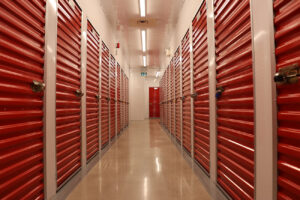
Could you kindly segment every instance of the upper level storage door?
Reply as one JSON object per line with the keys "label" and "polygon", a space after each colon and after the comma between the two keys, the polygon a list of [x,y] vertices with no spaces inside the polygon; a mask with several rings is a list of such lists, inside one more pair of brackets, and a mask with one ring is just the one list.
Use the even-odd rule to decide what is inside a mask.
{"label": "upper level storage door", "polygon": [[81,121],[81,98],[83,95],[80,82],[81,78],[81,10],[74,1],[58,0],[58,24],[57,47],[57,62],[56,85],[56,151],[57,173],[57,186],[59,187],[75,174],[81,167]]}
{"label": "upper level storage door", "polygon": [[183,131],[182,136],[183,134],[183,145],[186,150],[190,153],[191,153],[191,76],[190,55],[190,43],[189,30],[188,30],[185,35],[181,43],[182,49],[182,93],[183,99],[182,112],[183,122],[182,120]]}
{"label": "upper level storage door", "polygon": [[207,30],[206,2],[204,0],[193,21],[193,61],[194,71],[193,69],[194,85],[194,152],[196,161],[209,172],[210,154],[209,150],[210,142],[209,115],[209,91],[208,60]]}
{"label": "upper level storage door", "polygon": [[116,131],[116,127],[115,129],[116,124],[115,115],[115,110],[116,90],[116,76],[115,78],[116,70],[116,63],[115,59],[111,54],[110,65],[110,137],[113,138],[115,137]]}
{"label": "upper level storage door", "polygon": [[105,44],[106,43],[102,42],[102,49],[101,68],[101,144],[102,142],[101,147],[103,148],[108,144],[109,140],[109,50]]}
{"label": "upper level storage door", "polygon": [[43,106],[44,86],[43,82],[44,76],[44,67],[45,5],[45,1],[41,0],[31,1],[14,1],[2,0],[0,3],[1,20],[0,57],[0,138],[0,155],[1,159],[0,172],[1,181],[0,186],[0,199],[44,199],[44,163],[43,149],[44,145],[43,124]]}
{"label": "upper level storage door", "polygon": [[99,83],[99,59],[100,43],[100,39],[99,35],[88,20],[87,25],[87,67],[86,90],[86,127],[87,149],[87,161],[95,155],[99,150],[99,102],[100,98]]}
{"label": "upper level storage door", "polygon": [[277,181],[278,185],[278,199],[300,199],[300,2],[296,0],[274,0],[274,11],[275,39],[276,49],[275,51],[277,64],[276,69],[278,73],[275,77],[277,84],[277,96],[278,112],[277,116],[278,122],[278,128],[277,132],[278,140],[278,144],[277,148],[278,152],[278,160],[277,164],[278,168],[278,177]]}
{"label": "upper level storage door", "polygon": [[254,199],[254,113],[252,55],[251,34],[250,0],[236,1],[232,1],[214,0],[215,25],[216,57],[217,69],[216,67],[217,90],[216,96],[217,100],[217,168],[218,182],[227,193],[234,199]]}

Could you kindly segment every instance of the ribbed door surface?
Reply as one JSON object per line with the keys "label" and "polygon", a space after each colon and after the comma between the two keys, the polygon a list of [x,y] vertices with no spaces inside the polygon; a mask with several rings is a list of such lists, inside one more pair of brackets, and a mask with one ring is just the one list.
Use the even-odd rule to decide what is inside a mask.
{"label": "ribbed door surface", "polygon": [[169,84],[170,90],[170,97],[171,117],[170,115],[171,124],[170,131],[172,135],[175,135],[175,90],[174,77],[175,73],[174,68],[174,56],[172,60],[171,59],[170,70],[170,86]]}
{"label": "ribbed door surface", "polygon": [[126,77],[126,126],[128,126],[129,122],[129,80],[127,76]]}
{"label": "ribbed door surface", "polygon": [[278,112],[277,116],[278,122],[278,144],[277,148],[278,152],[278,160],[277,164],[278,168],[278,176],[277,180],[278,186],[278,192],[277,199],[300,199],[300,117],[300,79],[299,75],[300,59],[300,3],[296,0],[274,0],[274,12],[275,16],[274,20],[275,28],[276,55],[277,67],[277,71],[285,69],[291,66],[298,67],[298,77],[294,78],[295,83],[278,85],[277,88],[277,95]]}
{"label": "ribbed door surface", "polygon": [[120,101],[121,93],[120,94],[121,87],[120,89],[121,83],[120,72],[121,68],[119,64],[117,64],[117,133],[119,134],[121,131],[121,110]]}
{"label": "ribbed door surface", "polygon": [[125,128],[124,127],[124,122],[125,124],[124,117],[125,117],[124,114],[125,116],[124,109],[124,93],[125,89],[124,82],[124,73],[122,69],[121,70],[121,129]]}
{"label": "ribbed door surface", "polygon": [[190,153],[191,151],[191,95],[191,75],[190,70],[191,72],[190,61],[190,49],[189,34],[189,30],[188,30],[183,39],[181,45],[182,43],[182,92],[183,98],[182,113],[183,123],[182,121],[183,130],[183,134],[182,132],[183,138],[183,145],[186,150]]}
{"label": "ribbed door surface", "polygon": [[115,59],[111,54],[110,65],[110,137],[113,138],[114,138],[116,130],[115,129],[116,122],[115,119],[115,96],[116,98],[115,91],[115,85],[116,87],[115,79],[116,81],[115,75],[116,63]]}
{"label": "ribbed door surface", "polygon": [[87,27],[87,67],[86,90],[86,127],[87,149],[87,160],[89,160],[95,153],[99,151],[99,97],[100,99],[99,92],[99,63],[100,39],[99,35],[88,20]]}
{"label": "ribbed door surface", "polygon": [[210,140],[209,131],[209,89],[208,82],[209,84],[208,67],[208,53],[207,38],[206,5],[205,0],[201,6],[194,19],[192,24],[193,28],[193,64],[194,68],[193,72],[194,82],[194,91],[196,95],[194,99],[194,156],[197,162],[209,172],[209,164],[210,160],[209,151],[209,144]]}
{"label": "ribbed door surface", "polygon": [[217,164],[217,168],[218,182],[229,195],[234,199],[254,199],[254,112],[252,59],[251,33],[250,4],[250,0],[236,1],[232,1],[214,0],[215,16],[215,28],[217,75],[217,146],[218,151],[217,154],[218,159]]}
{"label": "ribbed door surface", "polygon": [[34,92],[32,88],[34,80],[43,83],[44,52],[45,18],[45,1],[5,1],[0,2],[1,17],[0,60],[0,130],[1,134],[0,143],[0,155],[1,159],[0,174],[1,179],[0,188],[0,199],[44,199],[44,181],[43,148],[44,144],[43,140],[43,89],[39,92]]}
{"label": "ribbed door surface", "polygon": [[109,50],[106,45],[102,41],[102,48],[101,67],[101,147],[102,149],[108,144],[109,140]]}
{"label": "ribbed door surface", "polygon": [[57,173],[57,187],[59,187],[79,169],[81,165],[81,125],[80,121],[81,107],[81,95],[82,97],[80,80],[81,70],[81,11],[77,4],[71,1],[69,2],[65,0],[59,0],[58,5],[58,24],[57,47],[57,62],[56,85],[56,151]]}
{"label": "ribbed door surface", "polygon": [[174,64],[175,76],[174,80],[175,84],[175,125],[175,134],[178,141],[181,142],[181,84],[181,78],[180,73],[181,75],[180,58],[180,48],[178,47],[175,53],[174,60]]}
{"label": "ribbed door surface", "polygon": [[172,111],[171,110],[171,88],[170,83],[171,85],[171,81],[170,64],[167,69],[167,98],[168,102],[167,106],[168,118],[167,116],[168,120],[168,124],[167,128],[170,133],[171,133],[171,115]]}

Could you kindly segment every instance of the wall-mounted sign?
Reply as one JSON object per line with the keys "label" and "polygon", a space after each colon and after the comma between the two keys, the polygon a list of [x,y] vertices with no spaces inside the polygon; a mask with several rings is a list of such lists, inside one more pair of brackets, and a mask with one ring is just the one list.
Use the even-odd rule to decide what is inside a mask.
{"label": "wall-mounted sign", "polygon": [[141,76],[144,77],[146,77],[147,76],[147,72],[141,72]]}

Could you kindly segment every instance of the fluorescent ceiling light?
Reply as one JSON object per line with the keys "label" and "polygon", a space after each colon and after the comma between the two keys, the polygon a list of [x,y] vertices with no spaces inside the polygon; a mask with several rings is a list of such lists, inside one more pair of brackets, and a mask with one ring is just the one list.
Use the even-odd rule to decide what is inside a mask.
{"label": "fluorescent ceiling light", "polygon": [[146,31],[144,30],[143,29],[141,33],[142,35],[142,49],[144,53],[146,50]]}
{"label": "fluorescent ceiling light", "polygon": [[143,56],[143,64],[145,68],[146,66],[146,56]]}
{"label": "fluorescent ceiling light", "polygon": [[141,17],[145,17],[146,13],[146,10],[145,5],[146,7],[145,2],[147,0],[140,0],[140,13]]}

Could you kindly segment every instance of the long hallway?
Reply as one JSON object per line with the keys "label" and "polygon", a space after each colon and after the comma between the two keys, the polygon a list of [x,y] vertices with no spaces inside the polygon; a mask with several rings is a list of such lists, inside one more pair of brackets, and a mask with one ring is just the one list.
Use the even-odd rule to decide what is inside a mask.
{"label": "long hallway", "polygon": [[195,200],[193,199],[201,200],[212,199],[202,184],[199,178],[193,171],[191,167],[160,126],[158,120],[153,120],[135,121],[131,122],[128,128],[104,155],[101,159],[90,171],[75,188],[68,197],[68,200],[85,199],[130,200]]}

